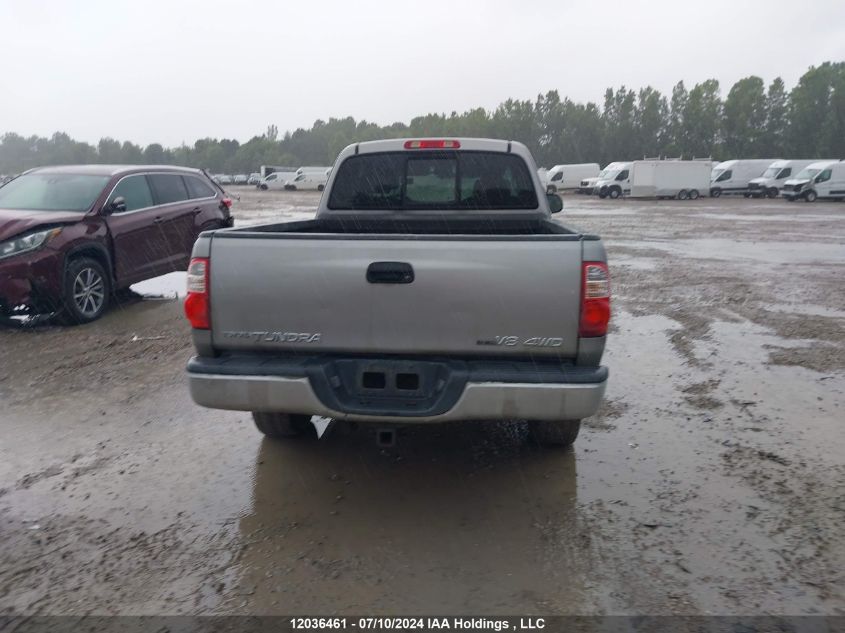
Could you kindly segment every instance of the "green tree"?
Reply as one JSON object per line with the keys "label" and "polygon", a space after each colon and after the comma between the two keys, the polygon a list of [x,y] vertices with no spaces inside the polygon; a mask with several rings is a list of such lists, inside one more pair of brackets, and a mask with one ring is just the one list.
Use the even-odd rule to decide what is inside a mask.
{"label": "green tree", "polygon": [[669,106],[665,97],[658,91],[648,86],[639,90],[635,115],[636,129],[636,143],[641,154],[654,157],[660,155],[667,142],[669,123],[668,118]]}
{"label": "green tree", "polygon": [[771,157],[786,156],[792,154],[787,137],[789,117],[789,99],[782,78],[776,77],[769,86],[766,98],[766,116],[765,129],[762,141],[762,155]]}
{"label": "green tree", "polygon": [[166,153],[162,145],[154,143],[149,145],[144,149],[143,156],[143,161],[147,164],[165,164],[168,162]]}
{"label": "green tree", "polygon": [[719,81],[710,79],[694,86],[690,91],[683,114],[685,137],[683,151],[687,158],[713,156],[717,154],[720,141],[720,135],[722,107],[719,91]]}
{"label": "green tree", "polygon": [[604,123],[604,156],[605,162],[615,160],[632,160],[641,156],[641,153],[637,138],[638,134],[636,116],[636,93],[622,85],[618,90],[608,89],[605,94],[603,115]]}
{"label": "green tree", "polygon": [[755,75],[740,80],[733,85],[724,103],[723,126],[725,155],[743,158],[752,158],[763,157],[765,134],[767,102],[763,80]]}
{"label": "green tree", "polygon": [[822,143],[818,153],[823,156],[845,159],[845,64],[839,64],[831,80],[831,90],[828,109],[822,127]]}
{"label": "green tree", "polygon": [[100,139],[97,148],[97,162],[105,164],[120,164],[122,161],[122,152],[120,142],[108,137]]}
{"label": "green tree", "polygon": [[669,108],[667,131],[667,137],[664,146],[664,153],[673,156],[679,156],[684,153],[688,135],[686,130],[684,117],[689,98],[689,94],[682,80],[673,87]]}
{"label": "green tree", "polygon": [[811,67],[801,78],[790,94],[790,115],[789,132],[790,146],[797,158],[813,158],[818,156],[831,146],[827,136],[837,129],[835,115],[831,116],[832,98],[837,78],[842,73],[843,63],[835,63],[826,62],[817,67]]}

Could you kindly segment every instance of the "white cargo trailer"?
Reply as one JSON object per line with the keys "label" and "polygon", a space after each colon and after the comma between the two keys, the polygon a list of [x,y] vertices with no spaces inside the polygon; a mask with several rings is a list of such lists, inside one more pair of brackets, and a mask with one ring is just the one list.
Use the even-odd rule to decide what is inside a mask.
{"label": "white cargo trailer", "polygon": [[585,164],[563,164],[553,166],[546,174],[546,183],[547,192],[552,193],[559,191],[574,189],[578,188],[582,180],[599,176],[600,166],[596,163],[589,163]]}
{"label": "white cargo trailer", "polygon": [[644,160],[632,162],[630,178],[630,197],[677,198],[681,200],[696,199],[702,195],[708,195],[709,191],[711,167],[710,163],[701,161],[665,160]]}
{"label": "white cargo trailer", "polygon": [[718,197],[724,194],[742,194],[750,197],[748,186],[751,180],[762,175],[773,162],[781,159],[752,159],[732,160],[721,162],[712,170],[710,190],[711,197]]}
{"label": "white cargo trailer", "polygon": [[331,169],[331,166],[300,166],[296,171],[296,176],[304,173],[325,173],[326,171]]}

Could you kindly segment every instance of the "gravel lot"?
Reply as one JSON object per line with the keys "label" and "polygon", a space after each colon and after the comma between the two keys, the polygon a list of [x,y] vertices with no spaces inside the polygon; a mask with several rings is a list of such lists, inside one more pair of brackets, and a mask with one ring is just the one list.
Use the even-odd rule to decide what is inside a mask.
{"label": "gravel lot", "polygon": [[[614,317],[605,360],[612,374],[602,413],[587,421],[573,451],[542,450],[528,443],[522,423],[411,428],[391,450],[377,448],[369,429],[332,428],[319,442],[280,444],[261,439],[247,414],[200,409],[188,397],[183,371],[192,350],[178,299],[182,273],[137,285],[136,292],[95,324],[71,328],[41,326],[0,331],[0,614],[526,613],[845,614],[845,203],[789,204],[781,200],[613,201],[567,195],[561,221],[602,235],[609,251],[614,291]],[[240,224],[311,216],[318,194],[243,190],[234,210]]]}

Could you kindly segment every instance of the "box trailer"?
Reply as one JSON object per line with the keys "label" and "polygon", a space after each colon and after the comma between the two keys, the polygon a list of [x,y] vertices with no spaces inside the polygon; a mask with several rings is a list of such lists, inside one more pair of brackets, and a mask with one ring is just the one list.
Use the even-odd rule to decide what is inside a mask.
{"label": "box trailer", "polygon": [[582,180],[599,176],[600,166],[596,163],[590,163],[586,164],[563,164],[554,166],[546,173],[546,188],[548,193],[554,193],[558,191],[569,190],[578,188]]}
{"label": "box trailer", "polygon": [[677,198],[681,200],[694,199],[709,193],[711,166],[708,162],[698,161],[670,160],[645,160],[632,162],[629,197]]}
{"label": "box trailer", "polygon": [[751,180],[761,176],[774,161],[782,159],[738,159],[721,162],[714,168],[711,175],[710,191],[711,197],[718,197],[724,194],[742,194],[750,197],[748,186]]}

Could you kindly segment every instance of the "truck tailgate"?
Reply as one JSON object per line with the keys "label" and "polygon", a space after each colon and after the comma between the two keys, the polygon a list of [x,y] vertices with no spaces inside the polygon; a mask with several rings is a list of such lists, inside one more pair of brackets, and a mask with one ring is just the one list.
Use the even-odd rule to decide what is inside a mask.
{"label": "truck tailgate", "polygon": [[[550,356],[568,358],[576,356],[580,305],[582,242],[569,236],[499,236],[487,238],[429,236],[404,239],[393,236],[290,236],[231,232],[214,236],[211,246],[210,287],[212,339],[215,349],[315,353],[349,352],[384,355],[393,353],[452,356]],[[403,272],[413,270],[413,281]]]}

